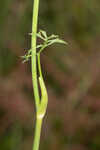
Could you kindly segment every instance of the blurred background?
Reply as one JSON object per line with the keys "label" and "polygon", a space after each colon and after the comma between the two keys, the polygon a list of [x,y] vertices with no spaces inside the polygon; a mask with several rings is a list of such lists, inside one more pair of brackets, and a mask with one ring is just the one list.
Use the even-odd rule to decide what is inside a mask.
{"label": "blurred background", "polygon": [[[40,0],[39,23],[38,29],[47,30],[48,35],[57,34],[63,39],[68,42],[67,46],[57,44],[47,48],[41,56],[41,62],[43,70],[43,73],[47,87],[49,96],[49,101],[47,113],[43,124],[40,147],[40,150],[100,150],[100,1],[98,0],[93,1],[89,0]],[[24,55],[26,51],[30,48],[30,36],[27,34],[31,32],[32,8],[33,0],[1,0],[0,3],[0,150],[32,150],[33,137],[35,122],[35,111],[31,77],[31,71],[30,62],[23,64],[20,56]]]}

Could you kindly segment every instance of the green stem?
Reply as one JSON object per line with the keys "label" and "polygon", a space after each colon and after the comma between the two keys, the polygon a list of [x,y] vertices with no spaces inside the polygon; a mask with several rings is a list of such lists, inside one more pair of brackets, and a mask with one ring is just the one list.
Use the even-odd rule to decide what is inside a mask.
{"label": "green stem", "polygon": [[40,53],[37,54],[38,61],[38,65],[39,75],[42,79],[43,80],[42,72],[41,68],[40,59]]}
{"label": "green stem", "polygon": [[38,150],[39,149],[40,137],[41,132],[42,120],[44,119],[40,118],[36,118],[36,123],[35,134],[34,141],[33,150]]}
{"label": "green stem", "polygon": [[32,27],[32,36],[31,43],[32,55],[31,60],[32,74],[32,80],[34,93],[36,108],[37,110],[38,108],[38,106],[40,102],[40,100],[38,88],[37,76],[37,72],[36,57],[36,41],[37,37],[36,39],[37,28],[38,16],[39,4],[39,0],[34,0],[33,12]]}
{"label": "green stem", "polygon": [[[38,112],[38,108],[40,104],[40,100],[38,88],[37,73],[36,57],[36,43],[37,37],[36,39],[37,29],[38,16],[39,4],[39,0],[34,0],[33,12],[32,27],[32,33],[31,46],[32,54],[31,59],[32,75],[32,81],[34,93],[35,101],[36,109],[36,113]],[[34,139],[33,150],[38,150],[39,148],[40,138],[41,130],[42,122],[42,118],[36,118],[36,123],[35,132]]]}

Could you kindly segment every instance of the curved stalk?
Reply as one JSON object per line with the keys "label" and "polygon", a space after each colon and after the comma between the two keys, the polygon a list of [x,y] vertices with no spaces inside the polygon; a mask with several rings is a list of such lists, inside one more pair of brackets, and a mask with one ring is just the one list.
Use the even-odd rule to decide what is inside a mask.
{"label": "curved stalk", "polygon": [[39,75],[42,79],[43,81],[43,77],[41,68],[40,57],[40,53],[37,53],[38,65]]}

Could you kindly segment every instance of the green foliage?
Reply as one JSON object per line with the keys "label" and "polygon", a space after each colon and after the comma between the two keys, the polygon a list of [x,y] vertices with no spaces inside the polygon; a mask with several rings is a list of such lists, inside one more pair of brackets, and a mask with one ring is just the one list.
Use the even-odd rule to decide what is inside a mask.
{"label": "green foliage", "polygon": [[[52,34],[51,36],[47,36],[47,33],[45,31],[41,30],[37,33],[37,35],[36,36],[42,40],[43,40],[43,43],[40,44],[35,47],[39,50],[38,51],[37,54],[41,53],[45,48],[55,43],[63,44],[67,44],[67,42],[63,41],[65,40],[60,39],[58,35],[56,35]],[[23,63],[29,60],[30,57],[31,59],[32,53],[32,49],[28,50],[28,52],[23,56],[21,56],[24,60],[23,59]],[[31,34],[30,34],[31,36],[33,35]]]}

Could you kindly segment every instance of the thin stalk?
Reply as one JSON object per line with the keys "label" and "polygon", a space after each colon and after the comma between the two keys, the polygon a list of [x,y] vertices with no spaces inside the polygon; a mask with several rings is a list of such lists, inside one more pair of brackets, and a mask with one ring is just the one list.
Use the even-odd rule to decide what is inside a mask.
{"label": "thin stalk", "polygon": [[33,150],[38,150],[39,148],[40,138],[41,132],[42,120],[44,119],[40,118],[36,118],[36,122],[35,135],[33,147]]}
{"label": "thin stalk", "polygon": [[[34,0],[33,11],[32,27],[32,33],[31,46],[32,54],[31,59],[32,75],[32,81],[34,94],[35,100],[36,109],[36,113],[38,112],[38,108],[40,104],[40,100],[38,88],[37,73],[37,67],[36,60],[37,62],[36,57],[37,59],[36,54],[36,43],[37,37],[36,39],[37,30],[38,16],[39,4],[39,0]],[[36,122],[35,133],[34,137],[33,150],[37,150],[39,149],[40,137],[41,132],[42,120],[44,118],[40,118],[36,117]]]}
{"label": "thin stalk", "polygon": [[43,77],[41,68],[40,57],[40,53],[38,53],[37,56],[38,60],[38,64],[39,76],[42,77],[42,81],[43,79]]}
{"label": "thin stalk", "polygon": [[[31,62],[32,78],[32,82],[34,94],[35,99],[36,113],[36,120],[35,133],[34,137],[33,150],[38,150],[39,148],[40,139],[41,131],[42,124],[43,118],[45,115],[47,107],[48,102],[48,98],[47,89],[46,89],[42,74],[41,66],[40,61],[40,54],[44,49],[45,48],[50,45],[54,43],[61,43],[65,44],[65,42],[64,41],[57,38],[57,36],[53,35],[50,37],[53,39],[49,40],[50,36],[48,39],[46,32],[41,30],[38,34],[37,34],[38,17],[39,5],[39,0],[34,0],[33,7],[33,14],[32,23],[31,44],[31,48],[27,54],[23,57],[27,60],[26,61],[31,57]],[[37,35],[38,35],[38,37],[43,39],[44,41],[45,42],[41,45],[43,46],[39,45],[37,47]],[[38,80],[39,82],[41,93],[41,100],[40,98],[38,84]],[[39,76],[37,76],[37,58],[38,60],[38,66]],[[40,48],[39,52],[37,54],[36,47]]]}
{"label": "thin stalk", "polygon": [[36,57],[36,43],[37,37],[36,39],[37,30],[38,16],[39,4],[39,0],[34,0],[33,8],[33,12],[32,25],[32,34],[31,43],[32,55],[31,60],[32,74],[32,81],[34,93],[36,107],[37,110],[40,100],[38,88],[37,76],[37,72]]}

